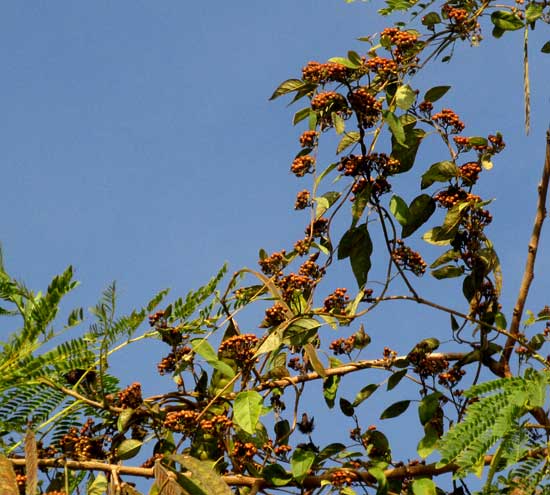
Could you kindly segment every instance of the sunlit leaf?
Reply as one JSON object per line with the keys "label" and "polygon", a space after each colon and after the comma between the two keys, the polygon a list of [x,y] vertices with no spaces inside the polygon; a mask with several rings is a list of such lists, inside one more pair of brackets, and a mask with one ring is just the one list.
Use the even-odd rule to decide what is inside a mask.
{"label": "sunlit leaf", "polygon": [[262,411],[263,399],[259,392],[253,391],[247,391],[239,392],[236,397],[233,405],[234,411],[234,420],[237,425],[246,432],[252,435],[255,432],[257,424]]}

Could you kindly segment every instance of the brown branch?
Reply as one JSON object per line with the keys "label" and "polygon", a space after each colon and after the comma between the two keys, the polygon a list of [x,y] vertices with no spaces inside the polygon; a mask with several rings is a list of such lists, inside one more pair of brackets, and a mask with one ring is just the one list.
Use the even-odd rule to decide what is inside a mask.
{"label": "brown branch", "polygon": [[516,303],[513,312],[512,319],[509,330],[510,335],[506,342],[501,360],[501,364],[504,369],[505,376],[510,376],[509,363],[513,348],[519,332],[520,321],[523,314],[525,304],[531,284],[534,278],[534,268],[540,237],[543,222],[546,215],[546,207],[548,188],[550,176],[550,129],[546,134],[546,147],[545,162],[540,182],[538,186],[538,196],[537,209],[530,241],[528,247],[527,260]]}
{"label": "brown branch", "polygon": [[[393,359],[381,359],[367,360],[350,363],[336,367],[325,369],[326,377],[323,377],[316,372],[312,372],[291,377],[268,381],[255,388],[258,391],[275,388],[283,388],[300,383],[325,378],[331,376],[342,376],[362,369],[375,368],[389,369],[395,361],[406,359],[406,356],[400,356]],[[426,360],[439,360],[456,361],[465,357],[467,353],[432,353],[425,356]]]}
{"label": "brown branch", "polygon": [[[118,475],[123,475],[150,478],[154,477],[154,468],[146,468],[130,466],[116,465],[98,461],[79,461],[56,459],[38,459],[38,465],[43,468],[65,468],[76,471],[99,471],[111,473],[115,470]],[[384,473],[387,479],[397,479],[436,476],[457,471],[460,467],[453,462],[441,467],[437,467],[437,462],[428,465],[418,464],[386,469]],[[321,486],[322,481],[331,481],[334,471],[347,471],[355,477],[357,481],[369,484],[376,484],[376,479],[367,471],[341,468],[321,475],[311,475],[306,477],[301,485],[305,488],[316,488]],[[273,488],[265,479],[251,476],[239,475],[223,475],[222,479],[230,486],[240,486],[253,487],[257,489]],[[25,467],[25,458],[9,459],[14,466]],[[485,465],[490,464],[493,456],[487,455],[484,460]],[[297,486],[295,482],[291,482],[286,486]]]}

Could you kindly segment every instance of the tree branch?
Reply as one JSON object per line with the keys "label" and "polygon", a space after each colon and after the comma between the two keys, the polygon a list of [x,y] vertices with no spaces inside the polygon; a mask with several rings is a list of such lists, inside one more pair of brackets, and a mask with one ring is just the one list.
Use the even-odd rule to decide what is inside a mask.
{"label": "tree branch", "polygon": [[523,314],[525,304],[531,284],[534,278],[534,268],[540,237],[543,222],[546,215],[546,209],[547,195],[550,176],[550,129],[546,134],[546,147],[545,162],[540,182],[538,186],[538,198],[537,209],[530,241],[528,247],[528,251],[526,264],[517,299],[513,312],[512,319],[509,330],[510,335],[507,339],[501,360],[505,376],[510,376],[509,362],[514,345],[519,332],[520,321]]}

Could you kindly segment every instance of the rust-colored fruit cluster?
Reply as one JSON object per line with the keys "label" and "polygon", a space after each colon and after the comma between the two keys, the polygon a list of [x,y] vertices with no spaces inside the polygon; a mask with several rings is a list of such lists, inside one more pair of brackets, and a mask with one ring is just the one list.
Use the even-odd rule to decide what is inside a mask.
{"label": "rust-colored fruit cluster", "polygon": [[348,97],[351,105],[355,111],[358,119],[361,125],[366,128],[373,127],[380,118],[382,108],[382,104],[371,94],[367,88],[360,88],[351,92]]}
{"label": "rust-colored fruit cluster", "polygon": [[458,134],[464,130],[465,125],[454,111],[450,109],[443,109],[437,113],[432,116],[432,120],[442,127],[446,132],[453,134]]}
{"label": "rust-colored fruit cluster", "polygon": [[302,70],[302,77],[304,81],[320,84],[324,84],[328,82],[343,82],[347,80],[351,74],[353,72],[343,65],[338,63],[329,62],[325,63],[321,63],[314,61],[310,61]]}
{"label": "rust-colored fruit cluster", "polygon": [[219,349],[219,354],[223,357],[236,360],[241,365],[248,364],[252,361],[259,340],[257,336],[253,334],[241,334],[228,338],[221,343]]}
{"label": "rust-colored fruit cluster", "polygon": [[118,393],[118,402],[122,408],[129,408],[134,409],[138,407],[143,403],[141,387],[141,383],[135,382],[134,383]]}
{"label": "rust-colored fruit cluster", "polygon": [[307,190],[302,190],[297,194],[295,203],[294,208],[296,210],[302,210],[310,206],[311,204],[311,199],[310,192]]}
{"label": "rust-colored fruit cluster", "polygon": [[340,355],[344,354],[349,355],[353,350],[355,346],[356,336],[352,335],[347,338],[340,338],[335,340],[330,343],[329,349],[332,350],[335,355]]}
{"label": "rust-colored fruit cluster", "polygon": [[59,444],[61,450],[67,457],[79,461],[84,461],[92,459],[104,459],[106,455],[103,449],[103,445],[105,440],[104,436],[93,437],[93,431],[94,421],[89,418],[80,430],[76,427],[71,427],[65,435],[60,439]]}
{"label": "rust-colored fruit cluster", "polygon": [[299,140],[301,147],[306,148],[311,148],[315,145],[317,138],[319,134],[318,132],[312,130],[308,130],[303,132],[299,139]]}
{"label": "rust-colored fruit cluster", "polygon": [[349,297],[347,294],[347,288],[337,288],[325,299],[323,304],[325,312],[330,312],[336,314],[345,314],[347,304],[349,303]]}
{"label": "rust-colored fruit cluster", "polygon": [[298,177],[302,177],[308,173],[310,173],[315,162],[314,156],[306,155],[302,155],[304,156],[299,156],[295,158],[291,166],[291,171]]}
{"label": "rust-colored fruit cluster", "polygon": [[282,275],[282,271],[287,264],[286,253],[285,249],[280,251],[272,253],[272,254],[264,259],[259,261],[259,264],[263,273],[267,275],[274,276],[278,276]]}
{"label": "rust-colored fruit cluster", "polygon": [[427,267],[427,266],[420,254],[405,245],[402,240],[396,240],[397,245],[392,252],[392,257],[397,264],[403,269],[412,271],[417,276],[423,275]]}

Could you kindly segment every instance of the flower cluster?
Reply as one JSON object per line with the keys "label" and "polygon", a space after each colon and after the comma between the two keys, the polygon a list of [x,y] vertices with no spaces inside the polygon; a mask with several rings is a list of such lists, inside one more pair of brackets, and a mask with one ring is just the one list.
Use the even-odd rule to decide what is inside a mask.
{"label": "flower cluster", "polygon": [[356,176],[360,174],[366,177],[370,176],[374,172],[383,175],[391,175],[399,171],[400,161],[383,153],[369,153],[371,154],[357,156],[352,154],[342,158],[337,167],[338,171],[342,171],[345,176]]}
{"label": "flower cluster", "polygon": [[279,303],[277,303],[265,310],[265,317],[262,326],[269,327],[278,325],[286,320],[286,311],[283,305]]}
{"label": "flower cluster", "polygon": [[231,337],[221,343],[219,349],[219,354],[224,357],[233,359],[243,366],[250,363],[253,359],[256,346],[259,340],[254,334],[244,334]]}
{"label": "flower cluster", "polygon": [[94,421],[89,418],[80,430],[76,427],[71,427],[65,435],[63,435],[59,442],[60,448],[67,457],[79,461],[86,461],[92,459],[104,459],[106,455],[103,449],[104,440],[104,436],[93,437],[93,431]]}
{"label": "flower cluster", "polygon": [[181,346],[176,348],[166,356],[158,363],[157,368],[160,375],[164,375],[169,373],[173,373],[184,358],[188,356],[192,356],[192,349],[188,346]]}
{"label": "flower cluster", "polygon": [[118,400],[122,408],[129,408],[134,409],[140,406],[143,402],[141,388],[141,384],[137,382],[134,383],[118,393]]}
{"label": "flower cluster", "polygon": [[338,469],[332,472],[330,476],[330,481],[332,485],[337,487],[351,484],[355,481],[359,480],[358,475],[354,471]]}
{"label": "flower cluster", "polygon": [[349,78],[352,72],[351,70],[341,64],[332,62],[322,63],[311,61],[302,69],[302,77],[304,81],[323,84],[329,82],[344,82]]}
{"label": "flower cluster", "polygon": [[466,185],[472,185],[476,183],[479,177],[479,173],[481,172],[482,168],[478,162],[469,162],[459,167],[460,176],[463,180]]}
{"label": "flower cluster", "polygon": [[301,147],[306,148],[312,148],[314,145],[318,136],[318,132],[312,130],[308,130],[303,132],[300,137],[299,140]]}
{"label": "flower cluster", "polygon": [[324,310],[336,314],[345,314],[346,307],[349,302],[349,296],[347,296],[347,288],[337,288],[334,292],[329,295],[324,301]]}
{"label": "flower cluster", "polygon": [[310,173],[315,162],[315,158],[309,155],[303,155],[295,158],[291,166],[291,171],[298,177],[302,177],[308,173]]}
{"label": "flower cluster", "polygon": [[466,372],[462,368],[456,367],[452,367],[447,371],[439,373],[438,378],[439,383],[447,388],[451,388],[457,384],[462,378]]}
{"label": "flower cluster", "polygon": [[267,275],[271,275],[280,276],[282,273],[282,271],[287,264],[286,254],[285,250],[280,250],[282,251],[272,253],[272,254],[264,259],[259,261],[259,264],[263,273]]}
{"label": "flower cluster", "polygon": [[294,208],[296,210],[301,210],[306,208],[311,205],[311,198],[310,193],[308,190],[305,190],[301,191],[297,194],[295,203]]}
{"label": "flower cluster", "polygon": [[298,255],[303,256],[308,253],[311,246],[311,240],[309,237],[305,237],[307,238],[297,240],[294,245],[294,249]]}
{"label": "flower cluster", "polygon": [[432,120],[444,128],[446,132],[453,134],[458,134],[464,130],[465,125],[454,111],[450,109],[443,109],[437,113],[432,116]]}
{"label": "flower cluster", "polygon": [[371,71],[376,73],[381,76],[385,76],[396,73],[398,68],[397,64],[394,60],[387,58],[376,56],[369,59],[365,62],[365,66]]}
{"label": "flower cluster", "polygon": [[395,60],[400,63],[409,59],[414,53],[418,43],[418,35],[413,32],[400,30],[399,28],[392,27],[384,29],[381,33],[381,40],[388,39],[391,45],[395,46],[393,53]]}
{"label": "flower cluster", "polygon": [[329,348],[335,355],[350,354],[355,347],[356,335],[352,335],[347,338],[340,338],[335,340],[331,342]]}
{"label": "flower cluster", "polygon": [[172,431],[189,434],[197,429],[197,422],[198,412],[191,410],[182,410],[167,413],[163,423],[164,427]]}
{"label": "flower cluster", "polygon": [[358,119],[361,125],[366,128],[373,127],[380,118],[382,108],[382,104],[371,94],[367,88],[359,88],[350,93],[348,97],[351,105],[355,111]]}
{"label": "flower cluster", "polygon": [[425,272],[427,265],[422,258],[420,254],[414,251],[407,246],[405,246],[402,240],[396,240],[397,247],[392,252],[392,257],[397,264],[403,269],[412,271],[415,275],[420,276]]}
{"label": "flower cluster", "polygon": [[321,237],[327,231],[328,227],[329,219],[322,217],[320,217],[307,226],[305,230],[305,236],[312,238]]}
{"label": "flower cluster", "polygon": [[311,102],[311,106],[312,110],[317,111],[328,110],[337,111],[347,107],[346,99],[340,94],[334,91],[326,91],[324,92],[318,93],[312,98]]}

